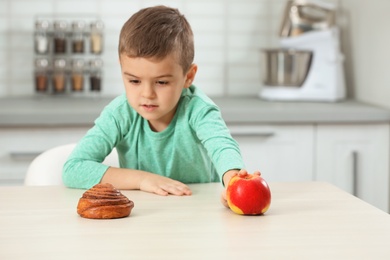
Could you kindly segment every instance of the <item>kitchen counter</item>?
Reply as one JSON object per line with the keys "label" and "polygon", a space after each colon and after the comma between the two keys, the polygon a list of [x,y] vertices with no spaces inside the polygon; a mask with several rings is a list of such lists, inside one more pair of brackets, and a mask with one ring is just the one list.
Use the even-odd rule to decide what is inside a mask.
{"label": "kitchen counter", "polygon": [[[326,123],[363,123],[390,122],[390,110],[377,107],[350,100],[335,103],[305,102],[275,102],[265,101],[255,97],[239,97],[235,98],[212,98],[220,107],[225,121],[232,124],[237,123]],[[31,97],[22,97],[0,98],[0,127],[17,126],[55,126],[59,125],[66,126],[83,125],[90,126],[99,115],[101,111],[113,98],[111,97],[82,97],[48,96],[35,96]]]}
{"label": "kitchen counter", "polygon": [[161,196],[139,191],[122,191],[135,205],[130,216],[122,219],[102,220],[84,219],[76,214],[77,203],[84,190],[66,188],[62,186],[8,187],[0,187],[0,259],[191,259],[353,259],[390,259],[390,215],[327,183],[317,182],[276,183],[270,182],[272,197],[270,209],[263,216],[240,216],[221,205],[219,198],[222,187],[219,183],[197,184],[190,185],[193,196]]}

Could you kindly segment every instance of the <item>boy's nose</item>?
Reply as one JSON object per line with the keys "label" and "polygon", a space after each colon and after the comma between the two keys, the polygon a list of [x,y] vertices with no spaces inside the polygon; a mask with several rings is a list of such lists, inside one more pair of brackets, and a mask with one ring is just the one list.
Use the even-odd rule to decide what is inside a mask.
{"label": "boy's nose", "polygon": [[146,98],[150,99],[155,97],[155,95],[154,86],[151,84],[145,84],[145,85],[142,90],[142,95],[145,99]]}

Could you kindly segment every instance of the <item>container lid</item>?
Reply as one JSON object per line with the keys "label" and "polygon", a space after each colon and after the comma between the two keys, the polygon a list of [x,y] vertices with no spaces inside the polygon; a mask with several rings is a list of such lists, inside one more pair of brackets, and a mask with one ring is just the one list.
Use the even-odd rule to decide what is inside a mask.
{"label": "container lid", "polygon": [[72,68],[77,70],[79,69],[83,69],[85,64],[84,60],[82,59],[73,59],[72,62]]}
{"label": "container lid", "polygon": [[82,20],[77,20],[79,21],[74,21],[72,24],[72,26],[73,30],[84,31],[86,26],[86,22]]}
{"label": "container lid", "polygon": [[54,24],[54,28],[57,30],[66,30],[68,26],[67,22],[66,21],[62,21],[63,20],[59,21],[55,21]]}
{"label": "container lid", "polygon": [[90,65],[91,69],[101,69],[103,66],[103,61],[100,59],[93,59],[90,61]]}
{"label": "container lid", "polygon": [[104,25],[103,21],[99,20],[97,21],[91,22],[90,26],[91,28],[91,30],[103,30],[104,26]]}
{"label": "container lid", "polygon": [[66,60],[64,59],[56,59],[54,62],[54,67],[57,69],[65,69],[66,65]]}
{"label": "container lid", "polygon": [[49,63],[48,59],[43,58],[39,58],[35,60],[35,67],[37,68],[41,68],[43,69],[48,67]]}
{"label": "container lid", "polygon": [[37,22],[36,20],[35,27],[36,29],[41,30],[48,30],[50,24],[49,21],[45,20],[38,20]]}

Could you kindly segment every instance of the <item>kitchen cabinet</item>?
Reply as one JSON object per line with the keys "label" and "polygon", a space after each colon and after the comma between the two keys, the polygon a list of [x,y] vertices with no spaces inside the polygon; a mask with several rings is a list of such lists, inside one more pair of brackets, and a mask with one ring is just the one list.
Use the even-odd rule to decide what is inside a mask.
{"label": "kitchen cabinet", "polygon": [[267,181],[326,181],[334,184],[348,192],[389,213],[389,169],[390,155],[389,124],[385,123],[375,124],[370,124],[318,124],[296,125],[229,125],[232,135],[238,142],[248,171],[260,170]]}
{"label": "kitchen cabinet", "polygon": [[23,184],[24,177],[29,165],[34,158],[44,151],[59,145],[76,142],[85,134],[88,128],[84,127],[29,127],[25,128],[19,127],[13,127],[11,128],[0,128],[0,185],[19,185]]}
{"label": "kitchen cabinet", "polygon": [[314,125],[229,125],[232,135],[239,144],[246,168],[250,172],[260,170],[264,178],[268,181],[309,181],[313,180],[314,144]]}
{"label": "kitchen cabinet", "polygon": [[364,124],[360,125],[352,124],[321,124],[317,126],[316,141],[316,148],[315,179],[319,181],[328,181],[381,209],[389,212],[389,160],[390,156],[389,149],[389,124]]}

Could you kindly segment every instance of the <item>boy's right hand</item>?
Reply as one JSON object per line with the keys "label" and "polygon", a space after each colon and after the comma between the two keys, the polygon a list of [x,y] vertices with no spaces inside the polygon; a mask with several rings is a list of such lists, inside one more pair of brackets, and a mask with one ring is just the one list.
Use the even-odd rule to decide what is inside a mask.
{"label": "boy's right hand", "polygon": [[153,193],[164,196],[166,196],[170,194],[179,196],[190,195],[193,193],[188,186],[178,181],[166,177],[151,173],[146,175],[140,182],[139,187],[140,190]]}
{"label": "boy's right hand", "polygon": [[186,195],[191,195],[192,192],[188,186],[180,182],[167,177],[162,176],[152,173],[144,171],[112,167],[109,167],[101,180],[101,183],[110,183],[118,189],[124,189],[133,190],[138,189],[140,190],[165,196],[170,194],[175,195],[181,196]]}

